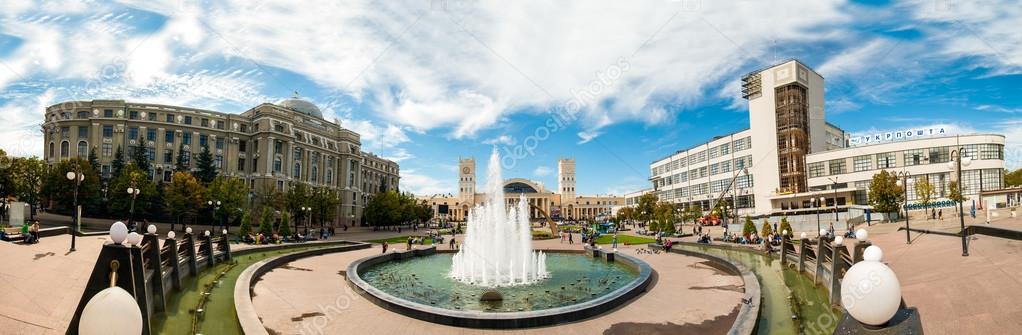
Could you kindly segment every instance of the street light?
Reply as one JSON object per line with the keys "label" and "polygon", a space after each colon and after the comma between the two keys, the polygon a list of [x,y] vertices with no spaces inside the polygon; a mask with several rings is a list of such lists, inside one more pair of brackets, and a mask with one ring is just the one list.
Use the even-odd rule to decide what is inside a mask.
{"label": "street light", "polygon": [[137,188],[135,182],[132,182],[131,185],[127,189],[127,194],[131,195],[130,214],[130,223],[132,230],[135,230],[136,225],[135,223],[134,210],[136,197],[140,194],[140,189]]}
{"label": "street light", "polygon": [[817,199],[812,199],[814,200],[818,200],[816,201],[816,205],[817,211],[816,209],[817,219],[817,231],[822,231],[821,227],[820,218],[820,213],[821,209],[825,207],[825,197],[821,197]]}
{"label": "street light", "polygon": [[[962,200],[964,192],[964,186],[962,182],[962,167],[970,165],[971,161],[971,157],[963,157],[963,155],[966,151],[965,147],[961,147],[951,151],[950,156],[951,159],[948,163],[948,167],[955,172],[958,185],[959,196],[959,200]],[[967,236],[964,224],[964,218],[963,205],[962,201],[959,201],[959,211],[962,245],[962,256],[968,256]],[[956,155],[958,159],[955,159]]]}
{"label": "street light", "polygon": [[839,222],[838,211],[837,194],[837,190],[836,185],[837,187],[838,183],[835,178],[828,178],[830,177],[826,178],[833,183],[831,187],[833,191],[834,195],[835,203],[833,207],[834,209],[835,218],[835,222]]}
{"label": "street light", "polygon": [[71,244],[70,251],[72,252],[76,250],[75,246],[76,240],[76,234],[78,230],[79,218],[78,211],[79,213],[77,198],[80,186],[86,176],[80,172],[80,167],[76,164],[74,167],[74,171],[67,172],[66,176],[68,180],[74,182],[73,202],[74,204],[72,216],[71,238]]}
{"label": "street light", "polygon": [[907,171],[901,171],[895,174],[903,180],[897,180],[897,185],[903,188],[904,194],[904,207],[905,213],[906,235],[906,240],[907,244],[911,244],[910,230],[909,221],[908,197],[908,189],[909,179],[907,178],[912,175]]}
{"label": "street light", "polygon": [[306,216],[304,222],[303,222],[305,227],[304,231],[305,235],[308,235],[308,228],[310,224],[311,218],[311,212],[312,208],[310,207],[306,207],[302,206],[301,210],[304,214]]}
{"label": "street light", "polygon": [[217,212],[222,204],[221,201],[215,200],[210,200],[206,202],[209,207],[213,207],[213,211],[212,215],[214,216],[213,220],[210,221],[210,230],[208,231],[215,231],[214,224],[215,226],[215,217]]}

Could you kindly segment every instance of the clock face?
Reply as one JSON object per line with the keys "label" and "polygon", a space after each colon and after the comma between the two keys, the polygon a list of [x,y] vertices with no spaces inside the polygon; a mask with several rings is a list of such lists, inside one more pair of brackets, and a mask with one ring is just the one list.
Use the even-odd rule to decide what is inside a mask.
{"label": "clock face", "polygon": [[462,172],[465,174],[469,174],[470,172],[470,168],[468,167],[463,167]]}

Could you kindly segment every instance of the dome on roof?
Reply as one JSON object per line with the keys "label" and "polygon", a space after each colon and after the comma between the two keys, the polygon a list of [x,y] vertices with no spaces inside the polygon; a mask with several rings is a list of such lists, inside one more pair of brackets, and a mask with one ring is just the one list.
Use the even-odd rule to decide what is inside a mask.
{"label": "dome on roof", "polygon": [[305,100],[300,99],[296,98],[291,98],[278,101],[276,105],[299,112],[300,113],[315,117],[322,118],[322,113],[319,108],[315,105]]}

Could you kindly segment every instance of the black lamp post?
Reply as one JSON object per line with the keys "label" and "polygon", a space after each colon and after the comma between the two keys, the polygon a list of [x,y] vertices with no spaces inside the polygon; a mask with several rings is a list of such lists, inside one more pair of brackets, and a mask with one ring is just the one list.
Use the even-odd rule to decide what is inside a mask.
{"label": "black lamp post", "polygon": [[80,168],[76,163],[73,171],[67,172],[66,176],[68,180],[74,182],[73,201],[73,207],[71,227],[71,244],[70,251],[72,252],[76,250],[76,234],[78,230],[79,219],[78,216],[78,203],[77,199],[80,185],[85,180],[85,175],[80,172]]}
{"label": "black lamp post", "polygon": [[906,243],[911,244],[910,230],[909,221],[908,197],[908,188],[909,181],[908,177],[912,175],[907,171],[901,171],[897,173],[898,178],[899,177],[903,179],[898,181],[899,185],[902,186],[904,193],[904,207],[905,213],[906,235]]}
{"label": "black lamp post", "polygon": [[136,197],[140,194],[140,190],[136,187],[136,183],[132,180],[131,185],[127,190],[127,193],[131,196],[130,209],[130,215],[131,229],[135,231],[137,226],[135,223],[134,210]]}
{"label": "black lamp post", "polygon": [[[960,197],[960,201],[964,194],[964,185],[962,182],[962,166],[968,166],[971,162],[971,157],[962,157],[966,151],[965,147],[961,147],[951,151],[950,155],[951,161],[948,162],[948,166],[954,170],[956,177]],[[964,216],[963,201],[958,202],[959,207],[960,227],[961,231],[960,232],[962,243],[962,256],[969,256],[968,249],[967,238],[968,238],[964,223]]]}
{"label": "black lamp post", "polygon": [[817,199],[812,199],[817,202],[816,203],[816,208],[817,208],[816,212],[817,216],[817,232],[820,232],[822,230],[820,217],[820,213],[822,208],[825,207],[825,197],[821,197]]}
{"label": "black lamp post", "polygon": [[221,201],[215,200],[209,200],[208,202],[207,200],[207,205],[212,208],[213,212],[213,216],[214,216],[210,222],[210,231],[216,231],[215,229],[216,217],[217,212],[222,204]]}

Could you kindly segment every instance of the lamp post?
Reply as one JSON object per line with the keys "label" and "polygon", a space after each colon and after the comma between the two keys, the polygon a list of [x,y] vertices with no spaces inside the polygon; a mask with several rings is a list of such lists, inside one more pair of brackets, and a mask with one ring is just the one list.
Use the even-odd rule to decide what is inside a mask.
{"label": "lamp post", "polygon": [[902,187],[904,192],[904,207],[905,213],[906,235],[906,243],[911,244],[910,230],[909,221],[908,196],[908,191],[909,179],[907,178],[912,175],[907,171],[901,171],[896,174],[902,179],[898,181],[898,185]]}
{"label": "lamp post", "polygon": [[71,244],[70,251],[72,252],[76,250],[76,234],[78,230],[79,219],[78,210],[79,205],[77,199],[80,185],[85,180],[85,175],[80,172],[80,167],[76,164],[74,167],[74,171],[67,172],[66,176],[68,180],[74,182],[73,201],[72,225],[71,230]]}
{"label": "lamp post", "polygon": [[831,187],[833,191],[834,195],[834,199],[835,203],[833,207],[834,211],[835,218],[835,222],[839,222],[838,211],[837,192],[837,188],[838,182],[833,178],[828,178],[832,183]]}
{"label": "lamp post", "polygon": [[[968,166],[971,162],[971,157],[963,157],[966,151],[965,147],[961,147],[951,151],[950,155],[951,161],[948,162],[948,167],[954,171],[958,185],[959,195],[960,195],[959,200],[964,196],[964,186],[962,182],[962,166]],[[959,201],[959,211],[962,245],[962,256],[968,256],[967,234],[965,230],[964,221],[963,202]]]}
{"label": "lamp post", "polygon": [[305,227],[305,235],[308,235],[308,228],[310,224],[311,216],[311,212],[312,208],[310,207],[306,207],[302,206],[301,209],[305,216],[306,216],[304,221],[303,219],[303,223]]}
{"label": "lamp post", "polygon": [[821,197],[813,200],[816,200],[817,204],[816,208],[817,208],[816,212],[817,216],[817,232],[821,231],[820,212],[823,207],[825,207],[825,197]]}
{"label": "lamp post", "polygon": [[135,223],[134,210],[136,197],[140,194],[140,190],[136,186],[135,182],[133,180],[130,187],[125,191],[131,196],[130,211],[130,219],[132,230],[135,230],[136,225]]}
{"label": "lamp post", "polygon": [[210,231],[215,231],[215,230],[214,226],[216,221],[215,217],[217,213],[217,212],[222,204],[221,201],[215,200],[209,200],[208,202],[207,200],[207,205],[213,209],[213,213],[212,213],[214,217],[210,222]]}

